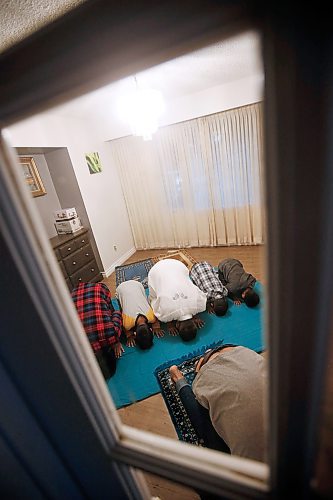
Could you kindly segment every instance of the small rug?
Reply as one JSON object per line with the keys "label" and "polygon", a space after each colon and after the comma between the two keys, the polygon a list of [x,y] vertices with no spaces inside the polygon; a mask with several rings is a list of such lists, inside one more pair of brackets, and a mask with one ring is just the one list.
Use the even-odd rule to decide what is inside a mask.
{"label": "small rug", "polygon": [[182,249],[178,250],[175,250],[169,251],[166,253],[152,258],[153,262],[155,263],[161,260],[166,259],[174,259],[178,260],[186,265],[188,267],[189,271],[196,262],[197,264],[197,262],[186,250]]}
{"label": "small rug", "polygon": [[115,267],[116,277],[116,286],[125,281],[131,280],[135,280],[141,282],[146,289],[148,286],[148,273],[153,266],[155,262],[150,258],[144,260],[135,262],[130,264]]}
{"label": "small rug", "polygon": [[[166,333],[163,338],[154,338],[154,344],[152,348],[144,351],[137,348],[124,346],[124,352],[117,363],[117,369],[115,374],[107,383],[116,407],[120,408],[160,392],[160,388],[157,379],[154,374],[155,370],[163,363],[167,362],[169,367],[174,361],[181,358],[186,359],[195,352],[201,352],[213,343],[222,342],[245,346],[258,352],[264,350],[265,342],[262,327],[262,309],[264,305],[264,295],[261,284],[257,282],[254,289],[259,292],[261,299],[259,306],[250,310],[245,304],[236,307],[229,299],[229,308],[225,316],[219,317],[204,312],[199,315],[205,322],[204,327],[199,330],[195,339],[185,343],[178,337],[174,337]],[[114,308],[119,309],[117,301],[113,299]],[[166,325],[162,323],[162,328],[166,331]]]}
{"label": "small rug", "polygon": [[157,368],[154,372],[161,390],[161,393],[169,412],[171,418],[179,439],[186,442],[197,445],[201,445],[200,440],[193,427],[186,411],[176,390],[175,385],[172,381],[169,374],[169,367],[172,365],[177,365],[189,384],[192,386],[195,374],[195,363],[202,356],[206,349],[213,348],[221,344],[223,342],[215,342],[215,343],[205,347],[195,353],[189,354],[184,360],[183,358],[165,363]]}

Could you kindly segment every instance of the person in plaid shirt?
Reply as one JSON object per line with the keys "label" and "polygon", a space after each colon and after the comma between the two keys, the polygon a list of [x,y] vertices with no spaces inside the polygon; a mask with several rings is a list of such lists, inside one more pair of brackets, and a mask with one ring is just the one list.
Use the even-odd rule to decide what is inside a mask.
{"label": "person in plaid shirt", "polygon": [[119,340],[122,332],[122,315],[120,311],[114,310],[111,299],[111,294],[109,288],[103,283],[80,283],[71,293],[73,301],[90,343],[103,374],[106,379],[110,377],[115,373],[116,367],[116,358],[119,358],[124,350]]}
{"label": "person in plaid shirt", "polygon": [[227,296],[228,292],[227,288],[223,285],[218,276],[217,272],[212,265],[205,261],[193,265],[190,272],[190,277],[195,285],[204,292],[207,294],[207,309],[209,313],[214,313],[218,316],[224,316],[228,308]]}

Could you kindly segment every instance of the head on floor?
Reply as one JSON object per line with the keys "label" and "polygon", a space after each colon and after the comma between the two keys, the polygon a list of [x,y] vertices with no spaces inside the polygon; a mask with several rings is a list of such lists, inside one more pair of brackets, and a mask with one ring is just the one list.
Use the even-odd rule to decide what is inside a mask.
{"label": "head on floor", "polygon": [[217,299],[216,297],[212,303],[212,306],[213,310],[217,317],[218,316],[223,316],[226,314],[228,307],[228,303],[226,297],[218,297]]}
{"label": "head on floor", "polygon": [[251,288],[247,288],[241,293],[242,298],[248,307],[252,308],[257,306],[259,304],[260,300],[259,295]]}
{"label": "head on floor", "polygon": [[137,326],[136,329],[135,341],[137,346],[141,349],[144,350],[151,348],[153,344],[153,332],[151,327],[148,323],[144,323]]}
{"label": "head on floor", "polygon": [[197,327],[193,319],[193,318],[182,321],[178,321],[176,325],[177,329],[178,329],[179,335],[182,339],[182,340],[186,342],[192,340],[196,337],[197,333]]}

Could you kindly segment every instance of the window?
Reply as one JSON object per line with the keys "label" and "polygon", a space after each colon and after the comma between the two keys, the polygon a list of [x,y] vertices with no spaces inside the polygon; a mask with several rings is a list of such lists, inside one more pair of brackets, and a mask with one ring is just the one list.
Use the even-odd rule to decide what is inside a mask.
{"label": "window", "polygon": [[[306,11],[288,12],[290,23],[284,27],[288,36],[282,37],[276,28],[278,21],[267,4],[265,15],[258,20],[264,24],[266,83],[265,107],[267,134],[267,186],[269,209],[269,242],[270,298],[268,322],[270,328],[271,368],[272,379],[270,396],[272,449],[271,460],[271,485],[277,495],[285,496],[291,491],[300,491],[306,495],[310,493],[310,478],[318,412],[316,394],[320,394],[330,312],[326,307],[332,297],[331,286],[322,269],[331,277],[332,232],[331,223],[331,181],[329,164],[330,136],[328,127],[330,115],[327,104],[317,97],[323,95],[331,82],[329,48],[326,44],[330,32],[320,16],[316,25],[322,36],[316,37],[317,33],[304,35],[302,30],[291,32],[297,16],[298,26],[305,27]],[[57,96],[64,98],[80,83],[80,89],[87,88],[93,74],[100,84],[105,81],[106,68],[117,68],[118,74],[136,66],[140,57],[152,62],[163,58],[169,41],[170,54],[180,50],[191,40],[202,43],[202,34],[206,33],[208,38],[218,30],[250,17],[238,3],[231,12],[227,6],[192,4],[190,17],[187,3],[163,5],[162,15],[160,5],[143,7],[134,7],[130,19],[122,5],[112,6],[112,17],[107,2],[85,6],[75,15],[1,57],[1,73],[7,76],[0,95],[1,122],[6,125],[35,112],[38,107],[45,106]],[[105,394],[95,375],[92,384],[82,363],[85,352],[84,348],[76,349],[64,336],[69,330],[75,332],[78,326],[67,300],[57,298],[56,290],[62,298],[65,290],[44,237],[33,227],[34,215],[28,218],[31,207],[14,172],[14,160],[2,142],[1,153],[1,208],[3,233],[33,299],[36,309],[48,329],[52,345],[62,352],[64,371],[69,374],[68,383],[75,385],[89,417],[85,431],[87,444],[93,428],[98,430],[95,435],[105,442],[102,478],[106,476],[105,464],[113,458],[191,483],[205,482],[213,491],[238,496],[264,496],[267,489],[267,469],[235,460],[215,459],[209,452],[197,451],[205,465],[194,460],[189,450],[179,446],[177,453],[168,441],[158,440],[120,425],[114,415],[111,423],[106,420],[113,409],[105,399]],[[12,64],[15,53],[18,61],[39,61],[28,65],[24,79],[18,77],[19,64]],[[314,269],[300,298],[299,291],[309,261]],[[113,28],[117,24],[122,34],[115,45]],[[328,297],[324,304],[313,292],[319,289]],[[64,72],[63,55],[72,63],[70,72]],[[55,427],[52,437],[58,446],[60,427]],[[72,372],[87,384],[76,385]],[[144,44],[148,32],[156,43]],[[44,68],[48,69],[47,80],[40,79]],[[46,415],[39,415],[40,423],[47,424]],[[93,23],[89,13],[96,15],[99,22]],[[26,378],[26,391],[33,390]],[[305,51],[307,72],[303,74]],[[13,358],[9,348],[6,361]],[[122,60],[127,61],[127,68],[121,67]],[[315,86],[309,76],[316,75]],[[193,18],[198,23],[193,30]]]}

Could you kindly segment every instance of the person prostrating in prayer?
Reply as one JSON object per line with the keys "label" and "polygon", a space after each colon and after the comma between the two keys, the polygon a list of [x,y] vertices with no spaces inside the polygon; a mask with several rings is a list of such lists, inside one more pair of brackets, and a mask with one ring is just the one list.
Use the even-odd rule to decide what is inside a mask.
{"label": "person prostrating in prayer", "polygon": [[123,328],[125,332],[127,341],[127,346],[132,347],[136,345],[142,349],[149,349],[153,344],[153,336],[162,337],[164,334],[159,322],[155,316],[146,296],[144,287],[139,281],[133,280],[129,280],[118,285],[116,292],[116,296],[119,302],[122,313]]}
{"label": "person prostrating in prayer", "polygon": [[167,323],[168,330],[171,335],[179,335],[185,341],[189,341],[195,338],[197,333],[198,328],[202,327],[205,323],[196,315],[206,310],[207,299],[206,294],[195,285],[191,280],[189,276],[189,271],[186,265],[175,259],[163,259],[156,263],[151,269],[148,274],[149,300],[155,315],[161,321]]}

